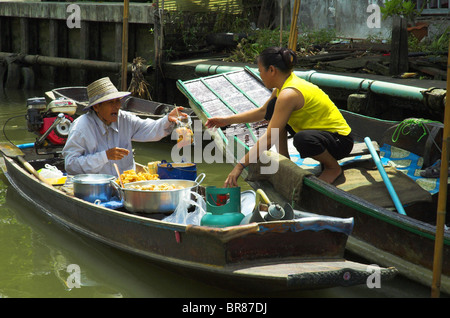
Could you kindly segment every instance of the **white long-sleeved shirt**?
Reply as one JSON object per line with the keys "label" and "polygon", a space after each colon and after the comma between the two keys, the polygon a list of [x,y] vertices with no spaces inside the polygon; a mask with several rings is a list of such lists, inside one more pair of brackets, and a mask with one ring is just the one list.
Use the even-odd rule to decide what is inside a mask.
{"label": "white long-sleeved shirt", "polygon": [[[116,171],[113,164],[117,163],[120,173],[126,170],[135,169],[135,164],[132,151],[132,141],[144,142],[160,140],[171,133],[174,127],[173,123],[169,122],[167,115],[159,120],[147,119],[142,119],[126,111],[119,110],[118,122],[113,122],[109,126],[103,123],[98,117],[95,112],[91,111],[82,115],[73,122],[70,129],[68,138],[62,152],[65,159],[65,169],[69,175],[84,174],[88,173],[117,175]],[[120,160],[108,160],[105,151],[115,147],[124,148],[129,150],[129,154]]]}

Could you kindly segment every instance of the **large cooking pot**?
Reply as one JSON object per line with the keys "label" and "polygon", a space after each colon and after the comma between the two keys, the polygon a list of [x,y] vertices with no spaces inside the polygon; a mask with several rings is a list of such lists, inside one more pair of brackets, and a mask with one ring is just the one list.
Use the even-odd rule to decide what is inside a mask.
{"label": "large cooking pot", "polygon": [[74,195],[79,198],[90,202],[94,202],[99,199],[102,202],[106,202],[111,200],[111,198],[115,192],[115,188],[113,185],[115,182],[115,177],[111,175],[103,174],[80,174],[72,177]]}
{"label": "large cooking pot", "polygon": [[[162,213],[173,212],[181,199],[189,198],[191,189],[194,192],[206,176],[202,172],[194,181],[190,180],[170,179],[141,181],[133,182],[125,184],[124,187],[118,187],[120,193],[123,200],[124,207],[131,212],[156,213]],[[184,188],[180,189],[162,191],[133,189],[132,186],[160,185],[166,183]]]}

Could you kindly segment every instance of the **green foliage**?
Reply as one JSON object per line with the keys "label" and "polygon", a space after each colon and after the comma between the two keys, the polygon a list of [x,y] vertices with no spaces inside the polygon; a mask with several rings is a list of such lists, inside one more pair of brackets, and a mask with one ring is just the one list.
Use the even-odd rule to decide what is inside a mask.
{"label": "green foliage", "polygon": [[416,8],[416,2],[409,0],[405,1],[401,0],[388,0],[385,2],[385,6],[380,8],[383,15],[383,19],[397,15],[405,18],[412,19],[420,13]]}
{"label": "green foliage", "polygon": [[433,53],[438,52],[448,52],[448,44],[450,40],[450,27],[447,27],[442,33],[441,35],[437,36],[433,39],[425,39],[419,42],[414,36],[408,36],[408,45],[409,51],[414,52],[429,52]]}
{"label": "green foliage", "polygon": [[[232,51],[229,57],[224,61],[233,62],[254,63],[258,55],[266,48],[272,46],[282,46],[287,47],[289,39],[289,31],[283,31],[281,34],[281,42],[280,39],[280,30],[259,29],[255,31],[246,39],[242,39],[235,50]],[[298,38],[298,48],[303,48],[307,49],[314,45],[324,45],[336,39],[336,34],[335,30],[325,29],[300,34]]]}
{"label": "green foliage", "polygon": [[165,14],[164,28],[165,38],[165,50],[171,50],[171,53],[187,51],[195,51],[199,50],[206,45],[206,35],[213,33],[231,32],[236,33],[246,33],[250,28],[250,20],[247,13],[243,12],[239,14],[230,13],[224,9],[219,9],[214,12],[198,12],[172,11]]}

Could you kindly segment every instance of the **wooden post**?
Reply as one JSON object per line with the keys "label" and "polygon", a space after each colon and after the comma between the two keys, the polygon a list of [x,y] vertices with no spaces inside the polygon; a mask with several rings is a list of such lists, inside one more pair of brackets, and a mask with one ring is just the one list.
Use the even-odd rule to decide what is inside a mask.
{"label": "wooden post", "polygon": [[393,21],[392,39],[391,48],[390,71],[390,75],[399,75],[403,73],[408,71],[408,37],[406,20],[398,16],[394,16]]}
{"label": "wooden post", "polygon": [[[51,19],[49,22],[49,37],[50,41],[49,46],[49,56],[52,57],[58,57],[58,48],[59,44],[58,29],[58,20]],[[51,86],[55,86],[58,81],[57,75],[58,73],[56,68],[50,65],[49,69],[50,75],[49,74],[50,80],[50,82]]]}
{"label": "wooden post", "polygon": [[118,63],[121,63],[122,59],[122,48],[123,28],[123,24],[119,22],[115,23],[115,41],[114,39],[115,44],[114,57],[114,61]]}
{"label": "wooden post", "polygon": [[[91,57],[89,56],[90,40],[90,22],[86,21],[82,21],[81,23],[80,34],[80,53],[79,58],[82,60],[87,60]],[[87,81],[87,72],[85,69],[81,69],[79,75],[79,80],[81,85],[84,85]]]}
{"label": "wooden post", "polygon": [[24,54],[28,54],[29,52],[29,42],[30,44],[29,37],[30,37],[29,30],[29,23],[28,18],[20,18],[20,33],[21,37],[20,42],[20,53]]}
{"label": "wooden post", "polygon": [[[444,121],[444,127],[442,147],[441,162],[440,179],[437,215],[435,242],[433,269],[432,291],[431,296],[435,298],[440,297],[440,290],[442,266],[443,260],[444,230],[446,214],[447,196],[447,190],[448,170],[450,138],[450,102],[448,94],[450,87],[449,81],[447,79],[447,94]],[[447,68],[448,78],[450,75],[450,56],[448,57]],[[449,44],[449,50],[450,48],[450,42]]]}
{"label": "wooden post", "polygon": [[127,77],[128,55],[128,26],[129,4],[129,0],[124,0],[123,22],[123,26],[122,49],[122,62],[121,85],[121,90],[126,92],[127,88]]}
{"label": "wooden post", "polygon": [[161,7],[160,9],[159,4],[159,0],[155,0],[154,17],[154,50],[155,56],[154,54],[155,84],[154,82],[155,90],[155,100],[161,102],[163,101],[164,82],[162,68],[163,44],[163,33],[162,26],[163,20],[162,11],[163,13],[164,0],[162,0]]}
{"label": "wooden post", "polygon": [[270,18],[274,5],[274,0],[262,0],[261,7],[258,19],[257,26],[259,28],[267,28],[269,25]]}

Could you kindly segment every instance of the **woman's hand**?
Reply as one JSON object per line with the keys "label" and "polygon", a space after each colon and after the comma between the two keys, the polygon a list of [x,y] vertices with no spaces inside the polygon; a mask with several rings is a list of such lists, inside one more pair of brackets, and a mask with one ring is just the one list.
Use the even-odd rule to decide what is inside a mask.
{"label": "woman's hand", "polygon": [[106,150],[107,159],[110,160],[121,160],[121,159],[129,154],[129,150],[122,148],[117,147],[113,148]]}
{"label": "woman's hand", "polygon": [[184,110],[184,107],[178,106],[179,107],[175,107],[168,115],[168,119],[170,123],[171,122],[175,123],[182,118],[179,117],[184,117],[185,119],[188,115],[180,111]]}
{"label": "woman's hand", "polygon": [[208,119],[205,125],[207,128],[222,127],[229,125],[228,118],[226,117],[213,117],[209,119]]}
{"label": "woman's hand", "polygon": [[225,187],[237,187],[238,185],[237,180],[241,174],[244,168],[239,162],[233,169],[230,173],[225,181],[224,186]]}

